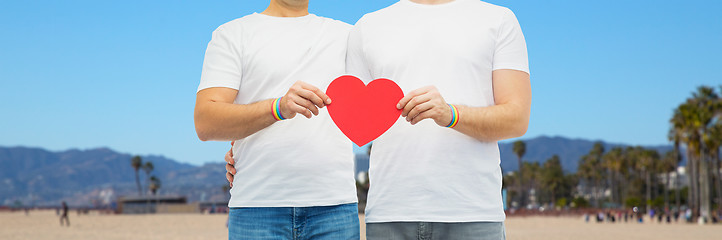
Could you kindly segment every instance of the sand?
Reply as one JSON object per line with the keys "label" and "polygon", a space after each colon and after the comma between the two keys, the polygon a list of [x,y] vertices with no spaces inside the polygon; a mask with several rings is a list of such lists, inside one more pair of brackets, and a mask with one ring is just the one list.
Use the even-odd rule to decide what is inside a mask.
{"label": "sand", "polygon": [[[226,215],[178,214],[134,215],[101,215],[95,212],[79,216],[74,211],[70,215],[71,227],[61,227],[54,211],[31,211],[28,217],[22,212],[0,212],[0,240],[29,239],[146,239],[227,239]],[[533,239],[537,240],[590,239],[655,239],[659,240],[666,239],[674,240],[689,239],[722,239],[722,224],[701,226],[692,224],[626,223],[609,224],[585,223],[581,217],[543,217],[509,217],[505,223],[507,228],[507,239],[514,240]],[[365,229],[362,224],[362,236]]]}

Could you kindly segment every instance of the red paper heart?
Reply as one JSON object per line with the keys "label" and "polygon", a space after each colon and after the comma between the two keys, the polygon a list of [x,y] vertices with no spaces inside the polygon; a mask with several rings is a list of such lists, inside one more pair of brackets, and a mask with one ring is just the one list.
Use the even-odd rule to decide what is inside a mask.
{"label": "red paper heart", "polygon": [[346,136],[359,146],[362,146],[377,138],[389,129],[398,119],[402,111],[396,108],[396,105],[403,96],[403,92],[394,81],[386,79],[377,79],[371,82],[367,86],[359,79],[353,76],[347,75],[336,78],[328,87],[326,93],[331,98],[332,102],[328,107],[329,113],[334,122]]}

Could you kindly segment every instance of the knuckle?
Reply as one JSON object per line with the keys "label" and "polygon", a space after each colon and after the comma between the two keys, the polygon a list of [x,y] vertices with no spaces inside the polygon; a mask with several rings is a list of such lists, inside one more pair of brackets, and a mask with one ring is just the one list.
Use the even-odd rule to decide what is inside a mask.
{"label": "knuckle", "polygon": [[417,104],[417,102],[418,102],[416,98],[412,99],[408,102],[408,106],[409,105],[413,106]]}

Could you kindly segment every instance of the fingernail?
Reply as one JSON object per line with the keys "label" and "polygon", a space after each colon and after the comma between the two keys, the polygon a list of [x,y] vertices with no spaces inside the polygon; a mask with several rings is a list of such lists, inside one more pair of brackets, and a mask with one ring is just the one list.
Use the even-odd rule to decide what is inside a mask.
{"label": "fingernail", "polygon": [[332,101],[329,97],[326,102],[328,103],[326,104],[331,104]]}
{"label": "fingernail", "polygon": [[397,109],[401,109],[401,105],[399,104],[397,104],[396,107]]}

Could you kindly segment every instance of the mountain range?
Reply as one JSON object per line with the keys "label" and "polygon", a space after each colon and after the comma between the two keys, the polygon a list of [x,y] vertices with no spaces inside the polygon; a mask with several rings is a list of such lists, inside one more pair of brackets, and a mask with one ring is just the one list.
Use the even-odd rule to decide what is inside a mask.
{"label": "mountain range", "polygon": [[[62,200],[68,201],[71,206],[89,206],[107,204],[119,196],[138,195],[134,171],[130,164],[131,154],[117,152],[107,148],[102,148],[83,150],[74,149],[55,152],[40,148],[20,147],[0,147],[0,205],[12,205],[55,206]],[[148,155],[142,157],[143,161],[151,161],[155,167],[152,173],[161,180],[160,194],[186,195],[189,201],[223,201],[227,196],[222,187],[226,184],[224,162],[208,163],[199,166],[179,162],[162,156]],[[542,163],[555,154],[560,156],[564,170],[568,172],[576,172],[580,157],[589,152],[595,141],[544,136],[525,140],[527,150],[523,160]],[[499,146],[501,157],[501,165],[504,172],[518,170],[517,158],[512,151],[513,142],[500,142]],[[357,173],[368,169],[368,156],[364,154],[356,154]],[[672,146],[647,146],[662,152],[672,150]],[[146,186],[146,174],[141,170],[139,174],[141,185]],[[607,150],[624,144],[603,143]]]}

